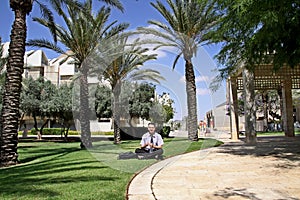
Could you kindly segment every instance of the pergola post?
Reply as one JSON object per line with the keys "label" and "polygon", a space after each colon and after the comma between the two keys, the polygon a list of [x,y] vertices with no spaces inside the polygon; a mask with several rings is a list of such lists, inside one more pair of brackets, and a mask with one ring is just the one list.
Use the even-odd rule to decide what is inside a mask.
{"label": "pergola post", "polygon": [[230,92],[229,93],[228,95],[230,108],[230,121],[231,139],[234,140],[238,140],[239,138],[239,129],[238,110],[238,106],[237,93],[237,89],[236,78],[232,77],[231,76],[227,84],[229,88],[226,90]]}
{"label": "pergola post", "polygon": [[283,103],[283,112],[282,112],[284,123],[283,121],[283,126],[285,134],[285,136],[292,137],[296,136],[295,135],[294,130],[293,108],[292,91],[292,81],[290,77],[286,76],[284,76],[283,81],[282,93]]}

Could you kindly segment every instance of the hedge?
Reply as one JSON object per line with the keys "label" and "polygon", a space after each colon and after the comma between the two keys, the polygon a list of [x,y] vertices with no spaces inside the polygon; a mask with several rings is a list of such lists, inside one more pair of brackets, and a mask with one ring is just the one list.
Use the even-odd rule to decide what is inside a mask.
{"label": "hedge", "polygon": [[[58,128],[44,128],[43,131],[43,135],[59,135],[63,134],[62,131],[64,129]],[[78,131],[73,131],[69,130],[68,133],[68,135],[78,135]],[[31,134],[36,135],[37,135],[36,131],[33,127],[33,129],[31,129]]]}

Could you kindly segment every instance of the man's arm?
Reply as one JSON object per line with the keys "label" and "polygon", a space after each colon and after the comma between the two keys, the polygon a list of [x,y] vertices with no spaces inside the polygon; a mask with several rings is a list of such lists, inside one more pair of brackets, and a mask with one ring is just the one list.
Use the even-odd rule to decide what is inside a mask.
{"label": "man's arm", "polygon": [[152,143],[152,148],[160,149],[164,146],[163,145],[159,145],[157,146],[153,144]]}
{"label": "man's arm", "polygon": [[150,144],[148,143],[147,142],[147,138],[146,138],[143,136],[140,143],[141,148],[144,148]]}
{"label": "man's arm", "polygon": [[162,138],[161,135],[157,134],[157,138],[158,136],[157,141],[157,146],[156,144],[152,144],[152,148],[161,149],[162,148],[164,143]]}
{"label": "man's arm", "polygon": [[145,143],[141,144],[141,148],[144,148],[149,145],[147,143],[143,144]]}

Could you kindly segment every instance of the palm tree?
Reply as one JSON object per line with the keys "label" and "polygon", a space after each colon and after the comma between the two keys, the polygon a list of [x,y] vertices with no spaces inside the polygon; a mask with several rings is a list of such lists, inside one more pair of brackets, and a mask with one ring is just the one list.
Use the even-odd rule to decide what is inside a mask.
{"label": "palm tree", "polygon": [[[43,39],[31,40],[27,43],[32,46],[44,47],[63,54],[68,51],[67,58],[71,58],[74,60],[74,64],[78,67],[80,73],[79,77],[80,87],[80,110],[81,140],[81,148],[91,148],[92,146],[89,117],[90,113],[88,98],[89,93],[88,88],[88,76],[91,64],[86,61],[101,43],[101,41],[105,41],[124,30],[128,27],[128,24],[123,24],[115,25],[117,21],[112,22],[107,25],[111,10],[105,7],[100,8],[94,16],[92,9],[93,1],[91,0],[87,0],[84,2],[76,4],[66,4],[66,12],[60,3],[56,2],[51,6],[64,21],[66,25],[66,29],[58,24],[54,24],[54,29],[59,41],[67,48],[67,51],[62,50],[57,44]],[[47,28],[51,31],[51,27],[49,21],[42,18],[34,18],[37,22]]]}
{"label": "palm tree", "polygon": [[190,140],[198,140],[197,131],[197,109],[196,92],[195,77],[192,60],[192,57],[196,54],[198,46],[208,40],[208,32],[213,26],[218,18],[218,14],[214,8],[214,0],[167,0],[167,3],[171,10],[170,10],[160,1],[150,4],[165,18],[166,23],[153,20],[147,22],[155,27],[142,27],[137,30],[144,34],[151,34],[159,37],[161,41],[148,40],[148,42],[154,43],[158,43],[157,48],[169,46],[177,48],[179,52],[173,64],[173,68],[175,67],[179,58],[183,56],[185,63],[186,92],[187,94],[188,118],[188,136]]}
{"label": "palm tree", "polygon": [[0,122],[0,165],[4,166],[13,165],[18,163],[18,156],[17,151],[18,137],[17,130],[18,132],[19,103],[23,70],[24,63],[23,59],[25,51],[26,29],[26,15],[30,13],[32,9],[32,0],[10,0],[10,8],[14,11],[15,17],[12,28],[10,38],[11,41],[9,47],[9,56],[6,71],[6,79],[4,89],[2,112]]}
{"label": "palm tree", "polygon": [[114,134],[114,143],[118,145],[121,141],[120,134],[120,126],[119,128],[120,120],[120,97],[122,85],[123,81],[136,81],[149,80],[154,82],[159,83],[159,80],[163,80],[164,78],[160,76],[160,72],[150,69],[140,69],[140,67],[146,62],[150,60],[156,59],[156,54],[147,54],[148,48],[142,48],[138,43],[138,39],[131,44],[128,43],[128,37],[123,34],[107,43],[104,51],[100,50],[102,59],[107,61],[102,63],[107,63],[107,65],[100,68],[101,70],[99,78],[108,81],[111,87],[113,95],[113,102]]}
{"label": "palm tree", "polygon": [[[25,44],[27,31],[26,22],[26,17],[31,11],[34,2],[39,5],[42,14],[49,22],[49,24],[53,24],[53,15],[41,1],[35,0],[10,0],[10,6],[14,13],[15,17],[12,28],[10,37],[9,56],[7,66],[6,80],[4,88],[3,99],[3,103],[0,121],[0,166],[14,165],[18,163],[18,157],[17,148],[18,142],[17,135],[19,112],[20,93],[21,91],[22,74],[24,70],[24,64]],[[122,10],[124,10],[119,0],[101,0]],[[48,0],[51,2],[58,2],[62,3],[69,0]],[[54,37],[55,42],[56,40],[55,33],[51,31]]]}
{"label": "palm tree", "polygon": [[2,96],[3,88],[5,80],[5,75],[4,68],[6,64],[7,58],[8,57],[1,57],[5,55],[3,55],[3,50],[4,46],[1,42],[2,40],[0,36],[0,113],[2,109]]}

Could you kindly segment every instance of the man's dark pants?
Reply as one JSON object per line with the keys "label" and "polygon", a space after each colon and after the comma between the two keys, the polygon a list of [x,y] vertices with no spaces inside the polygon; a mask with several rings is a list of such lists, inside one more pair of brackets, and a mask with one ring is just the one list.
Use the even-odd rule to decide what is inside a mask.
{"label": "man's dark pants", "polygon": [[155,147],[151,153],[150,150],[149,150],[145,148],[137,148],[135,151],[135,153],[139,156],[143,156],[145,159],[150,158],[156,158],[156,156],[158,157],[162,155],[163,153],[163,149],[155,149]]}

